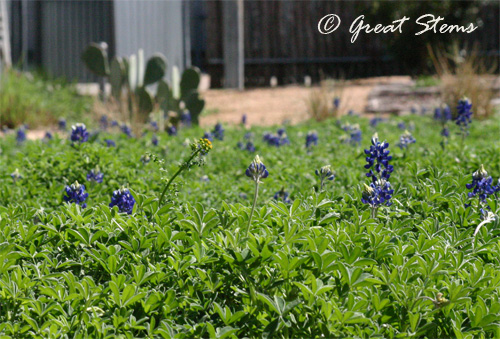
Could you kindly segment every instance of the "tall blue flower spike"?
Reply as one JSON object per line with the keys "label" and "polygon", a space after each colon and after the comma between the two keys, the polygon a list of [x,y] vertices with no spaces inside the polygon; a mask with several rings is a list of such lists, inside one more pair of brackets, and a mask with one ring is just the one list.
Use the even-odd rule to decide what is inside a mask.
{"label": "tall blue flower spike", "polygon": [[464,136],[468,135],[468,131],[469,125],[472,121],[471,118],[473,113],[472,110],[472,104],[470,100],[465,97],[460,100],[459,101],[457,107],[457,115],[455,119],[456,124],[460,127]]}
{"label": "tall blue flower spike", "polygon": [[215,126],[213,131],[212,132],[212,133],[216,139],[221,140],[225,139],[224,138],[224,129],[222,125],[223,124],[217,123]]}
{"label": "tall blue flower spike", "polygon": [[98,183],[102,183],[103,181],[103,174],[104,173],[100,172],[99,168],[95,168],[97,169],[92,169],[87,175],[87,181],[94,181]]}
{"label": "tall blue flower spike", "polygon": [[268,177],[269,173],[262,161],[260,157],[257,154],[255,158],[253,161],[249,166],[246,171],[245,174],[257,183],[258,183],[262,182],[260,180]]}
{"label": "tall blue flower spike", "polygon": [[317,145],[318,143],[318,135],[316,131],[311,131],[307,133],[306,138],[306,148],[308,148],[312,146],[313,145]]}
{"label": "tall blue flower spike", "polygon": [[89,135],[89,134],[85,125],[85,124],[81,123],[77,123],[77,124],[72,126],[72,129],[70,139],[72,142],[76,142],[83,143],[88,141]]}
{"label": "tall blue flower spike", "polygon": [[85,192],[85,186],[80,184],[76,181],[75,183],[69,186],[66,186],[65,190],[65,194],[63,197],[64,201],[71,203],[79,204],[82,208],[86,208],[87,204],[85,202],[89,194]]}
{"label": "tall blue flower spike", "polygon": [[[472,178],[472,183],[466,184],[466,188],[473,191],[468,193],[468,198],[473,198],[477,196],[480,202],[486,203],[489,195],[495,194],[498,188],[492,185],[493,184],[493,180],[491,176],[490,177],[482,164],[477,171],[473,173]],[[470,204],[466,205],[470,207]]]}
{"label": "tall blue flower spike", "polygon": [[120,188],[122,189],[116,190],[114,191],[111,199],[111,203],[109,205],[111,208],[115,206],[117,206],[120,212],[123,213],[131,214],[132,213],[135,202],[134,198],[128,189],[124,188]]}
{"label": "tall blue flower spike", "polygon": [[401,149],[405,149],[408,148],[409,144],[416,143],[416,140],[408,130],[404,130],[406,131],[400,136],[400,138],[399,142],[397,146],[401,148]]}

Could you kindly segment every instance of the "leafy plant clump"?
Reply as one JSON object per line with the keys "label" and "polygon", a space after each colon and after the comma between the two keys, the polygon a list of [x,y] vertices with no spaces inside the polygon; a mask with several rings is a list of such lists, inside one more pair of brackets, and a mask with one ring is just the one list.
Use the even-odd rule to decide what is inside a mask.
{"label": "leafy plant clump", "polygon": [[[457,124],[449,124],[446,148],[441,147],[443,125],[428,117],[415,115],[383,121],[371,128],[367,119],[352,116],[286,127],[287,142],[277,146],[264,140],[265,128],[225,127],[223,140],[200,138],[205,131],[199,128],[179,129],[176,134],[147,131],[139,137],[106,132],[95,133],[82,124],[74,125],[69,136],[33,141],[17,140],[12,132],[0,141],[0,336],[11,337],[235,338],[246,337],[312,338],[353,337],[500,337],[500,279],[499,164],[498,119],[471,122],[464,139]],[[413,126],[412,133],[416,140],[409,148],[399,149],[401,123]],[[359,143],[344,143],[342,127],[348,124],[360,130]],[[252,152],[237,145],[251,137],[254,148]],[[316,134],[317,143],[306,142],[311,130]],[[374,128],[380,138],[372,137]]]}
{"label": "leafy plant clump", "polygon": [[59,118],[81,119],[85,112],[89,111],[92,103],[90,98],[86,98],[78,95],[75,88],[71,85],[60,80],[52,81],[45,79],[37,74],[23,73],[17,71],[13,69],[9,69],[4,72],[0,78],[0,123],[1,127],[14,128],[23,124],[27,124],[31,127],[48,126],[56,124]]}

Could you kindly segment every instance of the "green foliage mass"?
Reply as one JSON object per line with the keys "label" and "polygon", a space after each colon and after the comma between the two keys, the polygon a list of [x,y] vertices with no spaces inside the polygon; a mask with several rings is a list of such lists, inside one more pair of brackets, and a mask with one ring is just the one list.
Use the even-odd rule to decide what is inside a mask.
{"label": "green foliage mass", "polygon": [[[375,131],[364,118],[343,118],[360,124],[364,138],[360,148],[339,142],[343,132],[333,120],[286,127],[291,144],[276,148],[262,142],[263,128],[252,127],[255,145],[270,174],[262,184],[249,238],[242,240],[248,220],[254,184],[244,173],[255,155],[235,147],[247,131],[240,127],[227,128],[225,141],[215,140],[204,167],[194,167],[180,176],[163,207],[158,207],[158,196],[164,186],[163,176],[171,176],[191,151],[185,140],[201,137],[201,128],[181,129],[178,136],[159,135],[159,146],[152,146],[150,132],[139,139],[102,132],[88,143],[72,146],[64,135],[48,141],[33,141],[17,146],[13,135],[0,140],[0,336],[17,338],[136,338],[141,337],[188,338],[291,337],[295,338],[370,337],[412,337],[445,338],[500,337],[500,236],[498,220],[488,224],[473,238],[473,231],[480,221],[475,202],[466,209],[468,183],[472,174],[482,163],[496,181],[500,175],[499,120],[472,123],[470,135],[462,148],[454,125],[447,149],[440,148],[440,126],[427,117],[409,116],[380,123],[376,129],[381,140],[388,140],[395,168],[390,182],[395,190],[392,206],[379,209],[378,219],[371,219],[369,208],[360,202],[363,183],[368,183],[363,152]],[[129,188],[137,202],[131,216],[108,207],[112,192],[123,185]],[[87,186],[88,208],[62,203],[63,188],[77,180]],[[415,123],[413,134],[417,140],[405,153],[394,146],[402,132],[395,126],[402,121]],[[314,170],[330,163],[337,174],[334,182],[328,181],[320,193]],[[86,182],[86,174],[98,165],[105,176],[102,184]],[[304,146],[306,133],[314,128],[319,134],[319,144],[308,151]],[[271,197],[283,187],[290,193],[292,204],[276,201]],[[165,163],[139,161],[146,151],[158,156]],[[488,204],[496,215],[499,211],[498,198],[491,197]],[[17,168],[23,178],[15,182],[9,176]],[[115,139],[117,147],[107,148],[104,139]]]}

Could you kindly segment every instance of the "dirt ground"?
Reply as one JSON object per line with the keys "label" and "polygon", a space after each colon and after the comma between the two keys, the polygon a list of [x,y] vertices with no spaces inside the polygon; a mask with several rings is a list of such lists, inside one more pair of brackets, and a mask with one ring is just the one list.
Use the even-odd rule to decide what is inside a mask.
{"label": "dirt ground", "polygon": [[[233,124],[240,124],[243,113],[247,115],[247,123],[251,125],[260,125],[267,126],[280,124],[285,121],[296,124],[309,118],[307,101],[312,91],[319,87],[308,87],[295,85],[271,88],[260,88],[241,91],[225,89],[211,89],[201,93],[206,102],[207,114],[200,119],[201,126],[212,126],[218,122]],[[369,94],[376,85],[393,83],[409,84],[412,80],[407,76],[392,76],[361,79],[350,81],[343,86],[341,91],[332,91],[328,93],[329,98],[328,103],[332,103],[334,96],[339,95],[341,104],[339,108],[340,114],[346,114],[350,109],[359,114],[364,112],[367,105]],[[96,105],[96,111],[92,113],[97,119],[103,114],[119,119],[117,115],[109,111],[109,107]],[[28,139],[39,139],[44,137],[46,129],[41,130],[29,130],[27,134]],[[97,86],[83,86],[80,92],[88,94],[97,94]]]}
{"label": "dirt ground", "polygon": [[[243,114],[247,115],[248,124],[263,125],[273,125],[288,121],[293,124],[309,119],[307,101],[311,92],[316,87],[294,86],[285,87],[251,89],[242,91],[222,89],[218,90],[209,90],[203,93],[206,103],[207,115],[201,118],[201,125],[212,125],[218,122],[237,124],[241,122],[241,118]],[[404,76],[370,78],[351,81],[345,85],[340,92],[340,114],[346,114],[350,109],[358,113],[363,112],[367,104],[368,95],[377,84],[400,83],[410,83],[412,78]],[[329,102],[332,102],[335,92],[331,92]]]}

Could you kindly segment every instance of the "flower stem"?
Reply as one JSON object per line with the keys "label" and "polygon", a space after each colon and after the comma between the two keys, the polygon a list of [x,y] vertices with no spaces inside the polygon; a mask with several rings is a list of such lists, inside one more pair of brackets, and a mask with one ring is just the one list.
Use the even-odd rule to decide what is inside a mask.
{"label": "flower stem", "polygon": [[377,215],[377,209],[376,207],[372,207],[371,210],[371,217],[372,219],[376,219]]}
{"label": "flower stem", "polygon": [[256,181],[254,197],[253,203],[250,215],[249,220],[247,227],[246,233],[246,237],[248,237],[249,230],[251,225],[252,219],[256,204],[258,196],[259,183],[260,182]]}
{"label": "flower stem", "polygon": [[163,191],[160,197],[159,202],[159,208],[162,204],[162,202],[165,195],[167,191],[171,184],[178,175],[185,169],[189,167],[189,164],[194,157],[201,151],[201,148],[193,152],[191,156],[186,162],[181,165],[177,171],[168,182]]}

